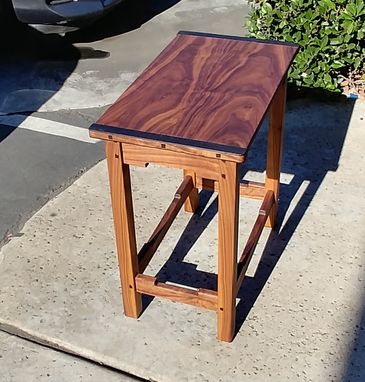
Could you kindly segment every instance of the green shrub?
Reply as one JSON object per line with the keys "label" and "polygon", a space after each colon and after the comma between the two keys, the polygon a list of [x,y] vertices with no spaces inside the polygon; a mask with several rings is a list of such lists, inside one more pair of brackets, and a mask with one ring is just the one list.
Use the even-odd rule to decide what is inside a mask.
{"label": "green shrub", "polygon": [[289,74],[290,81],[299,86],[323,88],[332,91],[339,91],[339,75],[347,75],[352,72],[363,73],[365,66],[365,5],[363,0],[248,0],[252,7],[248,20],[248,28],[250,35],[259,38],[278,40],[297,43],[301,46],[301,50],[297,56]]}

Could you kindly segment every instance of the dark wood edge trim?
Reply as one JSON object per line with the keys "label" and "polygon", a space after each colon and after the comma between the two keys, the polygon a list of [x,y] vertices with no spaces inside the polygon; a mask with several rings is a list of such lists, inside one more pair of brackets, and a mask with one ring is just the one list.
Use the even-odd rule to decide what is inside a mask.
{"label": "dark wood edge trim", "polygon": [[258,216],[248,239],[237,266],[237,275],[236,292],[237,294],[244,278],[247,269],[256,247],[267,219],[274,204],[274,194],[272,190],[267,191],[261,206],[259,212]]}
{"label": "dark wood edge trim", "polygon": [[255,38],[227,35],[215,34],[202,32],[186,31],[180,31],[179,30],[178,35],[188,35],[205,37],[220,38],[224,39],[242,41],[253,42],[269,44],[281,45],[295,47],[299,49],[300,47],[298,44],[273,40],[259,39]]}
{"label": "dark wood edge trim", "polygon": [[193,147],[232,154],[236,154],[243,155],[246,153],[246,148],[242,148],[235,146],[225,145],[206,142],[202,141],[176,137],[165,135],[139,131],[123,128],[116,127],[94,123],[89,128],[90,132],[94,131],[113,134],[121,136],[125,136],[146,139],[180,145]]}

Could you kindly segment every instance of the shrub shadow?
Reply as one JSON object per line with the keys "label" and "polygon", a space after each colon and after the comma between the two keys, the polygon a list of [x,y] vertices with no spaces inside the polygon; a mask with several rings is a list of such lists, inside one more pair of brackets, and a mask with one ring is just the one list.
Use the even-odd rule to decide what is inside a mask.
{"label": "shrub shadow", "polygon": [[356,325],[354,332],[354,339],[351,350],[348,357],[347,362],[344,369],[343,382],[360,382],[365,381],[365,295],[363,292],[363,304],[361,318]]}

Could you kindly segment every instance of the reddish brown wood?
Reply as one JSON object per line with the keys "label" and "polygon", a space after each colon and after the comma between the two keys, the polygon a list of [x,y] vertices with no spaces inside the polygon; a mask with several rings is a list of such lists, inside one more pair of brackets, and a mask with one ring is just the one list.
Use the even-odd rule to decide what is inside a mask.
{"label": "reddish brown wood", "polygon": [[[241,181],[240,186],[239,193],[240,191],[240,196],[244,196],[250,198],[259,200],[263,199],[266,193],[265,185],[261,182],[247,181],[243,180],[245,181]],[[218,182],[213,180],[204,178],[198,177],[196,182],[197,188],[205,189],[211,191],[215,192],[219,192],[219,186]]]}
{"label": "reddish brown wood", "polygon": [[97,124],[119,128],[119,133],[127,135],[131,133],[137,136],[162,141],[172,137],[186,146],[219,147],[226,151],[243,152],[249,146],[278,87],[286,73],[298,49],[295,45],[279,44],[213,36],[201,36],[192,34],[178,34],[175,38],[142,74],[108,110],[97,122]]}
{"label": "reddish brown wood", "polygon": [[186,212],[188,212],[195,213],[197,210],[199,206],[199,195],[198,190],[196,187],[197,178],[195,172],[190,170],[184,170],[183,175],[184,173],[184,177],[188,176],[192,176],[193,184],[194,186],[189,195],[184,205],[184,208]]}
{"label": "reddish brown wood", "polygon": [[124,161],[128,164],[140,163],[142,165],[147,162],[153,164],[169,167],[183,169],[188,169],[202,177],[206,177],[210,179],[216,179],[219,175],[219,160],[215,158],[208,158],[186,153],[178,152],[164,148],[144,147],[132,144],[122,143],[123,157]]}
{"label": "reddish brown wood", "polygon": [[124,163],[120,143],[106,142],[106,153],[108,168],[113,216],[114,220],[115,234],[120,275],[124,310],[126,316],[137,318],[141,312],[142,308],[142,304],[141,295],[136,291],[135,282],[135,277],[138,272],[138,260],[137,256],[134,219],[129,166]]}
{"label": "reddish brown wood", "polygon": [[274,205],[267,220],[266,225],[268,227],[273,228],[275,225],[278,208],[279,195],[281,162],[284,127],[285,108],[286,98],[286,92],[287,82],[285,78],[279,86],[272,102],[270,106],[269,117],[268,147],[267,152],[267,161],[265,186],[267,190],[272,190],[274,193]]}
{"label": "reddish brown wood", "polygon": [[240,184],[240,195],[243,196],[254,199],[262,200],[264,197],[266,192],[264,184],[260,182],[250,181],[242,181]]}
{"label": "reddish brown wood", "polygon": [[[163,143],[158,140],[154,140],[133,136],[121,135],[122,130],[119,128],[93,124],[89,130],[90,137],[107,141],[120,142],[124,145],[126,144],[136,146],[141,150],[149,149],[150,148],[159,150],[159,152],[168,151],[178,154],[193,156],[198,156],[204,159],[208,158],[232,161],[242,163],[245,159],[245,154],[239,154],[232,152],[217,150],[212,148],[208,149],[194,146],[194,140],[192,146],[185,146],[180,143],[173,142]],[[138,162],[137,166],[145,166],[145,163]],[[112,134],[108,131],[112,129]],[[101,127],[101,129],[95,128],[97,127]],[[130,164],[135,165],[131,161]]]}
{"label": "reddish brown wood", "polygon": [[237,261],[238,218],[239,198],[239,166],[235,163],[222,161],[221,166],[221,175],[219,181],[218,206],[218,307],[217,311],[218,327],[217,338],[223,341],[231,342],[233,338],[235,329],[236,299]]}
{"label": "reddish brown wood", "polygon": [[135,278],[137,291],[141,293],[153,296],[166,298],[170,300],[208,309],[213,310],[217,310],[217,292],[201,288],[199,289],[192,289],[181,286],[168,284],[158,281],[155,277],[139,274]]}
{"label": "reddish brown wood", "polygon": [[257,218],[246,244],[238,264],[237,269],[238,278],[236,286],[236,290],[238,291],[241,285],[243,280],[250,261],[252,257],[257,244],[260,237],[266,221],[273,206],[274,202],[274,192],[270,190],[267,191],[263,201]]}
{"label": "reddish brown wood", "polygon": [[149,239],[147,243],[144,244],[138,255],[139,268],[139,272],[143,273],[147,266],[167,232],[177,215],[188,196],[193,189],[193,181],[191,176],[186,176],[175,194],[174,198],[165,213],[160,222]]}

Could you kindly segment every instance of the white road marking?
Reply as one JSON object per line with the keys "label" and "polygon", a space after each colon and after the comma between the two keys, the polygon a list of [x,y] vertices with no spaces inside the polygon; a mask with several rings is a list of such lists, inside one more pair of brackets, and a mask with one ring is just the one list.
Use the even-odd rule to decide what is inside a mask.
{"label": "white road marking", "polygon": [[98,140],[89,137],[88,129],[75,126],[67,124],[32,116],[25,116],[17,114],[9,116],[0,116],[0,124],[2,124],[24,129],[38,132],[67,138],[88,143],[96,143]]}

